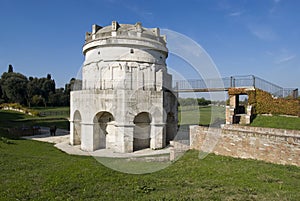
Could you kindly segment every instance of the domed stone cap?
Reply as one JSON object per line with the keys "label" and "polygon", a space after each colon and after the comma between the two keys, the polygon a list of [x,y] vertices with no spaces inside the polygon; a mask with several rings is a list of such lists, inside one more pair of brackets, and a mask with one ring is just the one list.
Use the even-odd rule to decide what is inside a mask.
{"label": "domed stone cap", "polygon": [[[95,24],[92,27],[92,32],[87,32],[85,38],[85,44],[83,50],[84,53],[93,46],[92,44],[96,42],[98,46],[99,45],[120,45],[120,44],[124,45],[125,40],[128,45],[142,45],[149,46],[147,45],[153,46],[149,43],[155,44],[156,47],[162,51],[167,52],[166,43],[166,38],[164,35],[160,35],[160,31],[159,28],[144,28],[140,22],[138,22],[134,25],[130,24],[120,24],[116,21],[112,21],[112,25],[103,27]],[[138,43],[132,41],[136,41],[140,41]]]}

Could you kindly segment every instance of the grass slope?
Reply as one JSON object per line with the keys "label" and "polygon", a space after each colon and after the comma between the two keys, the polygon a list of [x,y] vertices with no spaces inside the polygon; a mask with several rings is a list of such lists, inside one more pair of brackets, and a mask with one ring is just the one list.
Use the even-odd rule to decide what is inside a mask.
{"label": "grass slope", "polygon": [[[44,116],[45,117],[31,116],[26,114],[13,111],[0,110],[0,127],[3,128],[24,127],[36,126],[35,125],[50,127],[48,126],[56,125],[58,128],[67,129],[69,125],[69,122],[66,115],[61,115],[61,112],[65,112],[67,108],[61,108],[61,110],[60,111],[58,107],[53,110],[59,115],[55,115],[53,112],[54,115]],[[46,111],[52,111],[52,107],[51,109],[43,109]]]}
{"label": "grass slope", "polygon": [[182,106],[179,108],[178,117],[179,121],[181,125],[195,124],[198,125],[198,124],[203,125],[208,125],[216,121],[223,121],[225,124],[225,109],[224,107],[210,106],[188,107],[190,106]]}
{"label": "grass slope", "polygon": [[0,191],[0,200],[300,200],[300,193],[298,188],[300,184],[300,168],[293,166],[274,165],[259,161],[234,159],[234,158],[212,155],[208,155],[204,160],[198,160],[198,151],[189,151],[184,156],[167,168],[157,172],[143,175],[132,175],[114,171],[98,163],[94,158],[86,156],[76,156],[68,155],[58,150],[51,144],[27,140],[2,140],[0,142],[0,176],[1,180]]}
{"label": "grass slope", "polygon": [[251,126],[260,127],[279,128],[283,129],[287,129],[300,130],[300,118],[296,117],[277,116],[262,116],[260,115],[255,118],[251,124]]}

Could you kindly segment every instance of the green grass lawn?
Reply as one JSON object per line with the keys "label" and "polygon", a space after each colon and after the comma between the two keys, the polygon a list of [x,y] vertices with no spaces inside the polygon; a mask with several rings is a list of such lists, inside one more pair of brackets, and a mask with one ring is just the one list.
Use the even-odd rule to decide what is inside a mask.
{"label": "green grass lawn", "polygon": [[[40,124],[47,124],[52,121],[58,121],[53,117],[33,117],[20,113],[5,111],[0,111],[0,200],[131,200],[300,200],[300,167],[277,165],[254,160],[244,160],[210,154],[202,160],[198,159],[198,151],[189,151],[177,161],[157,172],[140,175],[128,174],[115,171],[99,163],[95,158],[87,156],[75,156],[66,154],[55,148],[52,144],[28,140],[14,140],[3,137],[3,128],[40,121]],[[132,169],[137,168],[146,168],[160,169],[165,165],[158,162],[130,162],[119,159],[100,158],[107,166],[111,165],[115,167]],[[201,108],[202,114],[209,114],[210,108]],[[190,115],[191,121],[194,115]]]}
{"label": "green grass lawn", "polygon": [[300,118],[295,117],[277,116],[262,116],[260,115],[256,117],[250,125],[250,126],[261,127],[277,128],[286,129],[300,130]]}
{"label": "green grass lawn", "polygon": [[53,117],[69,118],[70,112],[70,108],[68,107],[45,107],[47,108],[43,107],[34,107],[30,108],[32,109],[39,112],[42,116]]}
{"label": "green grass lawn", "polygon": [[212,106],[195,106],[197,107],[181,106],[178,111],[178,115],[179,123],[182,125],[194,124],[198,125],[198,124],[207,126],[216,121],[221,121],[225,123],[225,109],[224,107]]}
{"label": "green grass lawn", "polygon": [[31,109],[36,110],[40,112],[56,111],[61,112],[66,111],[64,112],[69,112],[70,110],[70,108],[68,107],[31,107]]}
{"label": "green grass lawn", "polygon": [[50,115],[42,116],[44,117],[36,116],[32,116],[25,114],[13,111],[0,110],[0,128],[6,128],[23,127],[40,126],[44,126],[49,127],[55,125],[59,128],[66,129],[68,129],[69,125],[68,116],[65,114],[68,108],[63,107],[60,111],[59,108],[56,108],[44,109],[45,111],[49,111],[53,110],[58,113],[50,113]]}
{"label": "green grass lawn", "polygon": [[28,140],[6,140],[0,139],[0,176],[1,180],[0,191],[0,200],[125,200],[300,200],[300,168],[293,166],[276,165],[254,160],[244,160],[210,154],[205,159],[199,160],[197,151],[189,151],[181,158],[163,170],[149,174],[135,175],[117,172],[104,166],[91,157],[87,156],[78,156],[68,155],[58,150],[51,144]]}

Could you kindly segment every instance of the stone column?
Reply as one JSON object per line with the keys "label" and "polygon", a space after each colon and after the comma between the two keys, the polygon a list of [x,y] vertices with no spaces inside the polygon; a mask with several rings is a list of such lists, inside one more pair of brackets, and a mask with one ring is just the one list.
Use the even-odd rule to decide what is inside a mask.
{"label": "stone column", "polygon": [[116,139],[114,147],[114,151],[122,153],[128,153],[133,152],[133,140],[134,124],[130,124],[126,125],[116,125],[115,130],[115,135]]}
{"label": "stone column", "polygon": [[158,149],[162,148],[166,146],[166,134],[165,123],[152,123],[151,125],[151,129],[150,138],[151,136],[150,144],[150,148],[153,149]]}
{"label": "stone column", "polygon": [[235,111],[234,113],[235,109],[236,108],[232,108],[231,106],[226,106],[226,124],[232,124],[235,122],[233,121],[234,119]]}
{"label": "stone column", "polygon": [[94,144],[94,140],[93,123],[81,123],[81,149],[85,151],[94,151],[95,149]]}
{"label": "stone column", "polygon": [[239,101],[239,95],[230,95],[230,104],[229,102],[230,107],[234,108],[238,107]]}
{"label": "stone column", "polygon": [[236,115],[239,104],[239,95],[230,95],[229,100],[229,106],[226,106],[226,124],[232,124],[236,123],[235,117]]}
{"label": "stone column", "polygon": [[70,143],[72,146],[76,144],[75,139],[75,137],[74,128],[75,130],[74,125],[74,121],[71,121],[70,119]]}

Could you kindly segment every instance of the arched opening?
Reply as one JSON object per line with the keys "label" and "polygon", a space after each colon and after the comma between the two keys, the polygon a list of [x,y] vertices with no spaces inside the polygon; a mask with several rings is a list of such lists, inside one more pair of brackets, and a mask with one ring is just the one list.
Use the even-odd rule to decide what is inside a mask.
{"label": "arched opening", "polygon": [[176,134],[177,130],[177,124],[174,113],[173,112],[169,112],[167,115],[166,126],[166,144],[169,145],[170,143],[174,138]]}
{"label": "arched opening", "polygon": [[93,121],[94,125],[93,131],[94,139],[94,144],[96,149],[103,149],[107,148],[107,141],[109,137],[108,136],[113,134],[114,129],[111,127],[115,126],[111,123],[114,121],[114,118],[112,114],[108,112],[100,112],[96,114]]}
{"label": "arched opening", "polygon": [[81,116],[79,111],[77,111],[79,110],[75,111],[73,119],[73,127],[74,141],[74,145],[80,145],[81,143]]}
{"label": "arched opening", "polygon": [[134,125],[135,123],[133,138],[133,151],[142,150],[140,149],[150,148],[150,137],[151,127],[150,125],[151,121],[151,117],[149,113],[145,112],[140,112],[142,113],[137,114],[134,119]]}

